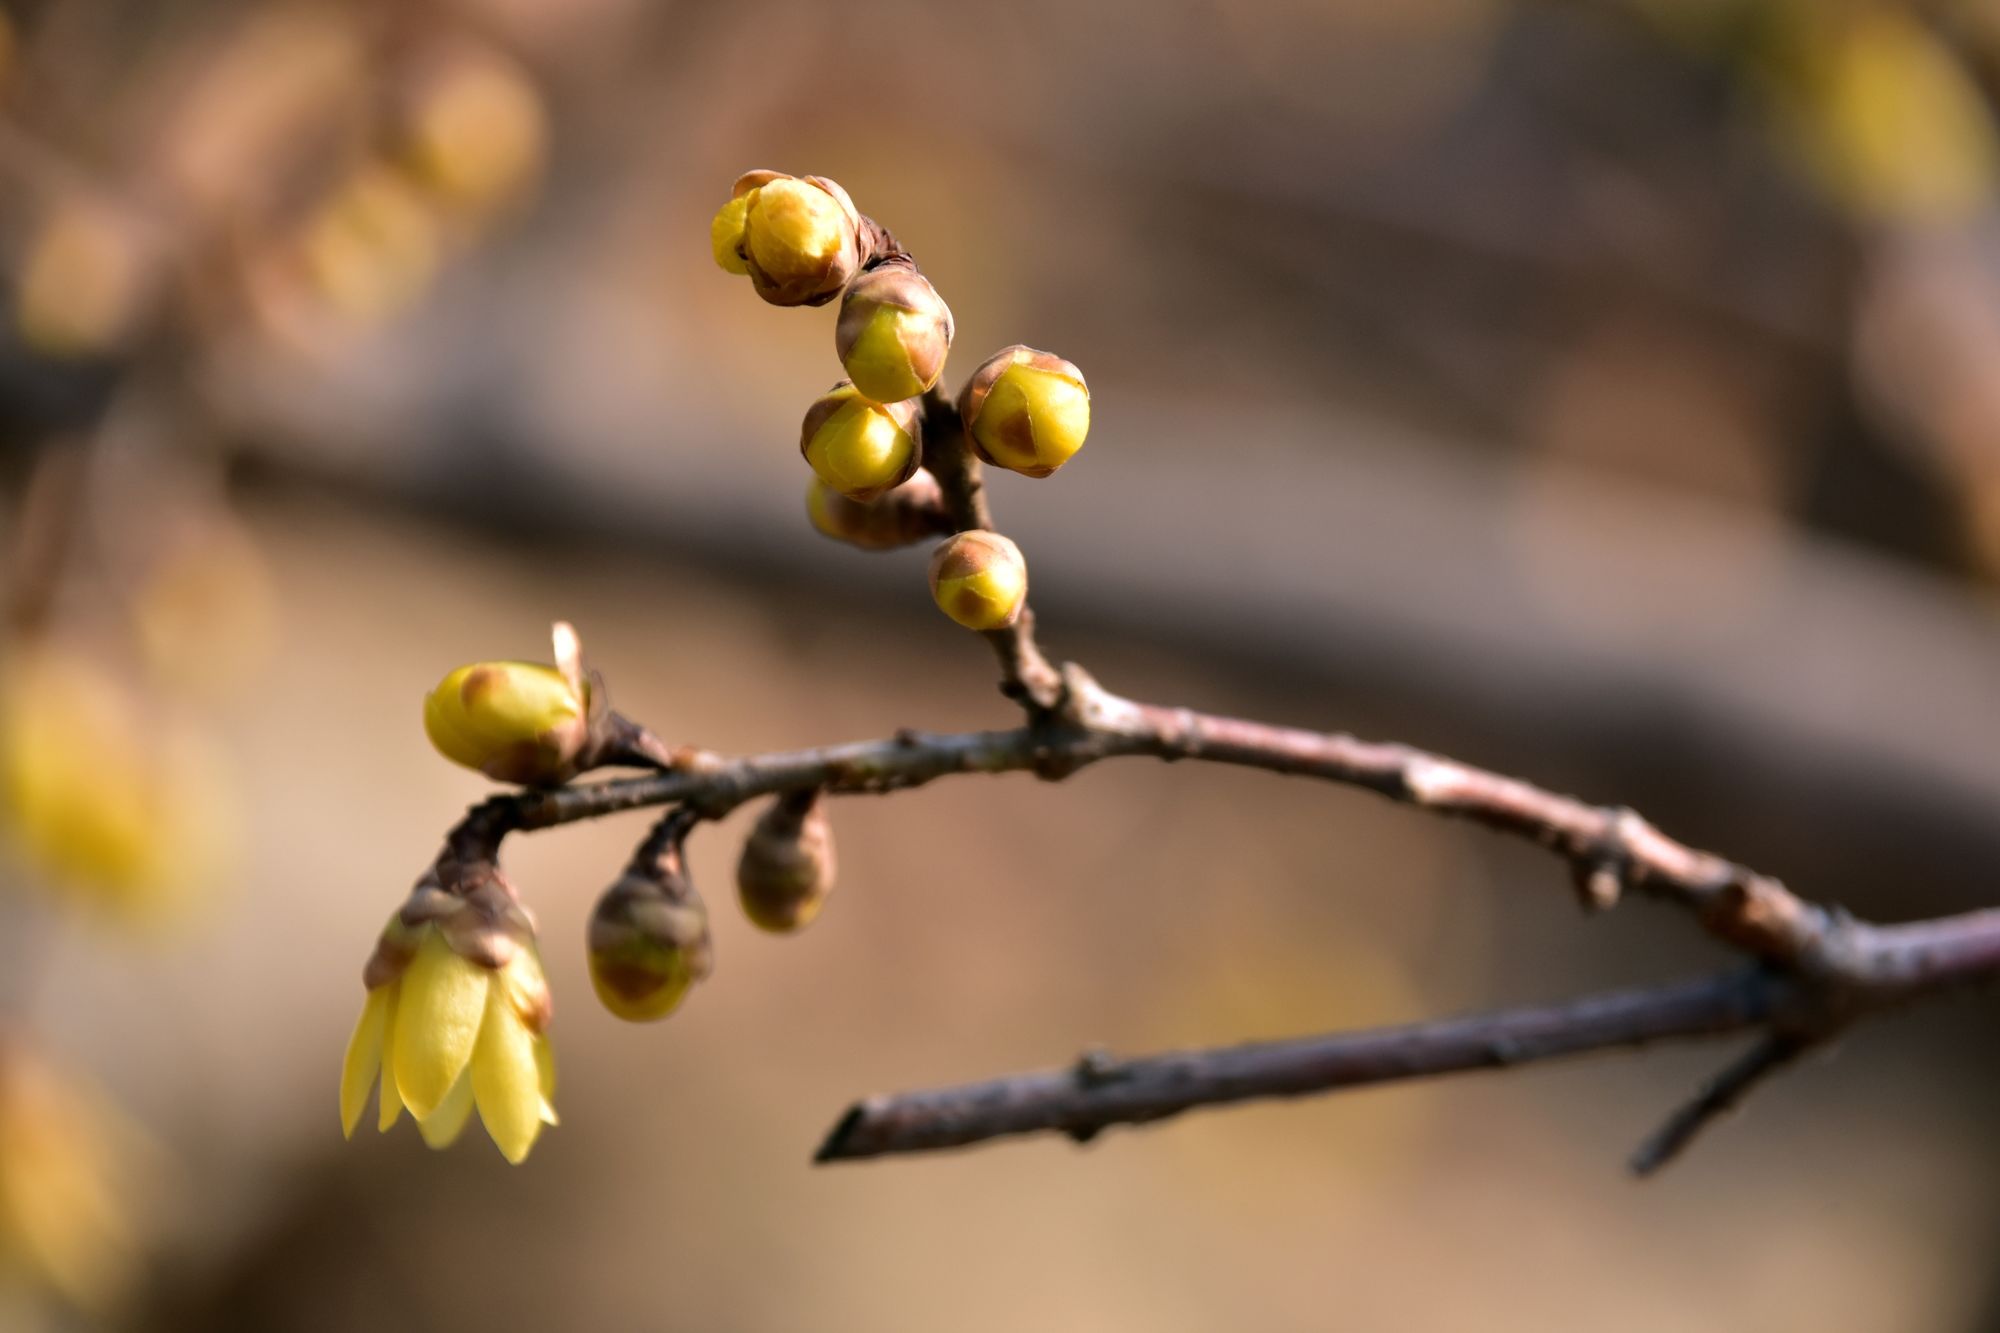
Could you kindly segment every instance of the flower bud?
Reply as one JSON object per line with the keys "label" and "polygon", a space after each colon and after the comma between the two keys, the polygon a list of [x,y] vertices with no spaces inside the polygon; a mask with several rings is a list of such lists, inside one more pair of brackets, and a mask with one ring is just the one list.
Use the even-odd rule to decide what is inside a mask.
{"label": "flower bud", "polygon": [[581,674],[580,652],[573,629],[560,623],[556,626],[557,666],[511,661],[480,663],[461,667],[448,674],[425,700],[424,725],[432,744],[444,757],[500,781],[532,785],[556,784],[574,776],[590,738],[590,692]]}
{"label": "flower bud", "polygon": [[929,472],[920,469],[905,483],[866,503],[847,498],[816,475],[809,484],[806,499],[807,514],[814,528],[826,536],[866,550],[886,550],[906,546],[950,531],[950,520],[944,511],[939,486]]}
{"label": "flower bud", "polygon": [[1073,364],[1047,353],[1018,345],[1003,350],[983,364],[960,392],[959,410],[973,449],[985,461],[1031,477],[1047,477],[1082,448],[1089,426],[1089,394],[1081,373]]}
{"label": "flower bud", "polygon": [[836,863],[832,836],[818,789],[779,796],[758,820],[744,846],[737,872],[738,893],[745,913],[754,924],[772,933],[789,933],[812,922],[834,888]]}
{"label": "flower bud", "polygon": [[740,251],[744,235],[746,218],[752,195],[744,194],[733,198],[722,206],[713,217],[711,224],[711,244],[713,257],[720,268],[732,274],[748,275],[748,266]]}
{"label": "flower bud", "polygon": [[1017,621],[1027,593],[1027,571],[1023,555],[1015,543],[999,533],[977,529],[954,534],[938,546],[930,562],[929,581],[935,602],[950,618],[970,629],[983,631],[1007,627]]}
{"label": "flower bud", "polygon": [[817,476],[833,489],[855,501],[868,501],[902,484],[914,474],[920,463],[917,405],[910,400],[884,404],[870,400],[844,379],[809,408],[801,425],[801,451]]}
{"label": "flower bud", "polygon": [[678,853],[672,853],[658,876],[628,870],[598,901],[588,927],[589,961],[593,985],[602,1004],[615,1016],[630,1022],[656,1021],[674,1011],[694,983],[706,977],[712,969],[712,949],[705,906],[678,865]]}
{"label": "flower bud", "polygon": [[931,389],[942,373],[954,330],[951,312],[929,281],[906,259],[894,259],[879,264],[855,280],[843,300],[835,334],[837,353],[852,383],[865,396],[884,404],[914,397]]}
{"label": "flower bud", "polygon": [[[833,299],[851,282],[861,266],[860,217],[843,188],[822,177],[797,178],[759,170],[738,180],[734,195],[745,200],[741,235],[734,247],[761,298],[778,306],[821,305]],[[712,225],[712,240],[721,263],[719,229],[726,235],[733,222],[725,222],[728,206]]]}

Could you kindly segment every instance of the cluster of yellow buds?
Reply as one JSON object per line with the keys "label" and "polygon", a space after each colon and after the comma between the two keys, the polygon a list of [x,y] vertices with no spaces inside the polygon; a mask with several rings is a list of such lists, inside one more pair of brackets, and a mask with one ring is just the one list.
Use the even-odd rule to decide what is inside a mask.
{"label": "cluster of yellow buds", "polygon": [[[841,297],[834,347],[847,376],[809,407],[801,428],[801,451],[816,477],[806,496],[809,521],[822,534],[872,551],[897,547],[964,526],[924,465],[927,448],[961,448],[987,463],[1033,478],[1048,477],[1075,456],[1088,434],[1091,396],[1074,363],[1019,344],[988,357],[951,401],[938,389],[954,334],[953,314],[935,288],[888,231],[858,212],[846,191],[830,179],[757,170],[740,177],[711,224],[712,254],[724,271],[749,276],[758,295],[776,306],[819,305]],[[985,540],[951,540],[933,558],[931,584],[935,601],[956,622],[978,630],[1003,629],[1018,622],[1026,596],[1026,564],[1017,546],[998,534],[980,533]]]}

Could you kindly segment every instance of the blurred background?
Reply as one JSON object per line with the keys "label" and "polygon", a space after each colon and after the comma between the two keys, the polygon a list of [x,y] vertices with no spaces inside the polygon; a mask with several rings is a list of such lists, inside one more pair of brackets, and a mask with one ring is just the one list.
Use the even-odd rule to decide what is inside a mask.
{"label": "blurred background", "polygon": [[1586,923],[1545,857],[1354,794],[1245,773],[1112,765],[1052,788],[1020,775],[835,805],[843,887],[811,930],[775,939],[741,921],[728,885],[746,813],[692,844],[716,921],[717,973],[664,1025],[623,1027],[591,1001],[581,924],[646,824],[631,817],[512,842],[508,865],[544,924],[565,1121],[511,1171],[478,1132],[435,1155],[408,1129],[341,1143],[333,1090],[373,937],[482,782],[434,756],[417,725],[421,693],[461,661],[546,655],[549,620],[572,618],[622,708],[677,742],[739,752],[1010,721],[987,652],[929,605],[921,552],[869,556],[823,541],[804,522],[797,417],[836,375],[830,312],[768,308],[708,259],[703,227],[746,168],[829,174],[915,251],[959,318],[951,381],[1016,340],[1077,361],[1097,404],[1090,445],[1053,480],[996,479],[995,504],[1033,563],[1045,645],[1130,695],[1406,740],[1617,803],[1863,914],[1896,920],[1992,903],[2000,852],[2000,6],[1985,0],[1208,0],[956,7],[893,2],[8,0],[0,45],[0,456],[7,590],[0,728],[6,831],[0,935],[0,1329],[305,1330],[628,1326],[703,1330],[2000,1329],[1992,999],[1972,999],[1873,1027],[1766,1092],[1659,1181],[1634,1187],[1623,1154],[1726,1053],[1685,1049],[1195,1116],[1148,1130],[816,1170],[807,1155],[852,1097],[1064,1062],[1092,1043],[1125,1053],[1398,1021],[1691,973],[1720,959],[1682,920],[1642,902]]}

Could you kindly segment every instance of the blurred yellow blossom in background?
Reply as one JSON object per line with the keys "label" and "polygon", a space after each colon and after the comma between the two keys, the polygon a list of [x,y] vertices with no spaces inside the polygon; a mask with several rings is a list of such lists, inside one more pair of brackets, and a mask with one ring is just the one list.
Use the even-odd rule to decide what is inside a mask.
{"label": "blurred yellow blossom in background", "polygon": [[20,1045],[0,1043],[0,1285],[51,1293],[81,1310],[102,1311],[116,1305],[135,1277],[139,1256],[134,1217],[156,1174],[152,1147],[139,1128],[91,1089],[70,1081]]}
{"label": "blurred yellow blossom in background", "polygon": [[0,823],[11,849],[45,878],[50,889],[69,899],[131,920],[168,920],[215,891],[235,862],[240,834],[235,792],[214,742],[192,724],[145,704],[127,685],[83,652],[49,645],[15,657],[0,682]]}

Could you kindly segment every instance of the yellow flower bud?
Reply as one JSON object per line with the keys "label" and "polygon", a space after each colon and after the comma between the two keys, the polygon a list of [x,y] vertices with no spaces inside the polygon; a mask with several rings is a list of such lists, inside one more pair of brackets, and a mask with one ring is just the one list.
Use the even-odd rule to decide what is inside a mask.
{"label": "yellow flower bud", "polygon": [[862,394],[878,402],[896,402],[929,391],[941,375],[953,336],[953,319],[949,309],[928,280],[906,259],[891,259],[859,276],[845,295],[836,329],[836,350],[851,381]]}
{"label": "yellow flower bud", "polygon": [[863,502],[847,498],[816,475],[809,483],[805,502],[810,522],[821,534],[866,550],[894,549],[951,531],[950,520],[944,511],[938,484],[927,471],[920,470],[907,481],[875,499]]}
{"label": "yellow flower bud", "polygon": [[813,790],[779,796],[758,820],[744,846],[736,874],[740,900],[747,917],[760,928],[775,933],[793,932],[812,922],[834,888],[836,861],[830,826],[824,814],[820,791]]}
{"label": "yellow flower bud", "polygon": [[716,212],[711,223],[711,242],[713,258],[725,272],[742,275],[750,272],[741,251],[744,235],[746,218],[751,199],[748,193],[731,199]]}
{"label": "yellow flower bud", "polygon": [[379,1076],[378,1128],[386,1133],[407,1106],[429,1146],[442,1149],[456,1140],[476,1108],[490,1136],[510,1163],[524,1161],[544,1125],[553,1125],[554,1065],[546,1031],[552,1009],[529,918],[505,880],[491,870],[449,890],[432,877],[423,880],[385,930],[365,975],[369,992],[344,1060],[340,1096],[343,1132],[351,1138]]}
{"label": "yellow flower bud", "polygon": [[736,197],[748,198],[738,250],[759,295],[769,303],[782,306],[819,305],[831,300],[851,282],[861,265],[859,216],[843,188],[822,177],[798,178],[756,171],[738,181]]}
{"label": "yellow flower bud", "polygon": [[1031,477],[1046,477],[1064,464],[1082,447],[1089,427],[1089,393],[1081,373],[1074,365],[1053,355],[1018,345],[1003,350],[983,364],[963,388],[958,404],[973,450],[985,461]]}
{"label": "yellow flower bud", "polygon": [[425,698],[424,727],[433,745],[444,757],[499,781],[533,785],[557,784],[573,776],[590,739],[590,699],[573,630],[560,623],[556,628],[558,666],[511,661],[479,663],[452,670]]}
{"label": "yellow flower bud", "polygon": [[1010,626],[1018,619],[1027,594],[1027,571],[1024,558],[1015,543],[1003,535],[985,530],[972,530],[953,535],[940,544],[932,558],[928,577],[936,605],[955,621],[972,630],[985,631]]}
{"label": "yellow flower bud", "polygon": [[589,960],[594,989],[607,1011],[629,1022],[648,1022],[664,1018],[678,1007],[694,983],[706,977],[712,969],[712,950],[706,908],[677,867],[661,878],[628,872],[599,899],[588,927]]}
{"label": "yellow flower bud", "polygon": [[870,500],[900,485],[913,475],[920,464],[919,429],[916,403],[908,401],[883,404],[872,401],[846,381],[842,381],[810,407],[801,424],[801,451],[817,476],[839,493],[855,500]]}

